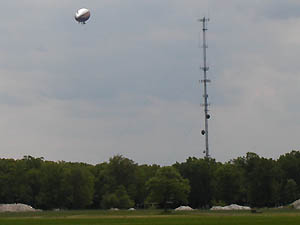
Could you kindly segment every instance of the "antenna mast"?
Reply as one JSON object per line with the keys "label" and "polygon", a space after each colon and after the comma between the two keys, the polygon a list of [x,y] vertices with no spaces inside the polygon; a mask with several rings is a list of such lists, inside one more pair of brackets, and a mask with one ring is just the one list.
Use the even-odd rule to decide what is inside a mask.
{"label": "antenna mast", "polygon": [[209,112],[208,108],[210,104],[208,102],[207,85],[210,81],[211,80],[207,79],[207,72],[209,69],[209,67],[207,65],[207,61],[206,52],[208,47],[206,43],[206,39],[207,23],[209,20],[209,19],[204,17],[198,21],[202,23],[203,39],[203,67],[201,67],[201,71],[202,69],[204,74],[204,79],[200,81],[203,83],[204,89],[204,94],[203,96],[204,100],[204,104],[201,105],[204,107],[205,121],[205,129],[200,132],[202,133],[200,134],[205,135],[205,149],[204,154],[205,152],[205,157],[208,158],[210,157],[209,151],[208,132],[208,120],[210,119],[210,115],[207,113]]}

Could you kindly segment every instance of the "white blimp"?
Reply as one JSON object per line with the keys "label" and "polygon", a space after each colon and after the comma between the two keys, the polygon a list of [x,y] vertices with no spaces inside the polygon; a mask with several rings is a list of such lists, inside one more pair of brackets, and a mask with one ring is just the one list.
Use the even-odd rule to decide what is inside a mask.
{"label": "white blimp", "polygon": [[75,15],[75,20],[79,23],[85,24],[86,22],[90,17],[90,10],[85,8],[82,8],[78,10]]}

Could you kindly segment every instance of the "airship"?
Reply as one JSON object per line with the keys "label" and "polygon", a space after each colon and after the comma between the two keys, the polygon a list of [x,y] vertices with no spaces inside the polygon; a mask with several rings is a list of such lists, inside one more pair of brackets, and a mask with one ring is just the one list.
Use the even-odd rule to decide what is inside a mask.
{"label": "airship", "polygon": [[85,24],[86,22],[90,17],[90,10],[85,8],[82,8],[78,10],[75,15],[75,19],[78,23]]}

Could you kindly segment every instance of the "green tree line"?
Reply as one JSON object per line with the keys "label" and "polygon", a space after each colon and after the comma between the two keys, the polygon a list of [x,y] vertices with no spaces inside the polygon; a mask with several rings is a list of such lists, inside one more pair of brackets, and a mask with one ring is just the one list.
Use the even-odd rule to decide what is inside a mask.
{"label": "green tree line", "polygon": [[182,205],[189,205],[194,208],[207,208],[213,205],[237,204],[255,207],[269,207],[285,205],[300,198],[300,151],[293,151],[279,157],[277,160],[263,158],[254,153],[247,153],[246,156],[237,158],[225,163],[217,162],[213,159],[202,159],[191,157],[184,162],[175,164],[171,166],[147,165],[139,165],[133,161],[120,155],[116,155],[105,162],[95,165],[91,165],[83,163],[74,163],[61,161],[57,162],[47,161],[42,158],[36,158],[28,156],[18,160],[10,159],[0,159],[0,204],[15,203],[24,203],[40,209],[103,209],[116,208],[127,209],[132,207],[139,208],[158,207],[162,208],[175,207]]}

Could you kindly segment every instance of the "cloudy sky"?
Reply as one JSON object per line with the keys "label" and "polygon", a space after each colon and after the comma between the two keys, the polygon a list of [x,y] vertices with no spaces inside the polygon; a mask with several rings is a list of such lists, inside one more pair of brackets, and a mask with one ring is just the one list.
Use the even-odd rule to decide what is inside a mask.
{"label": "cloudy sky", "polygon": [[[298,102],[300,94],[300,2],[296,0],[143,0],[29,0],[23,1],[12,0],[2,2],[0,28],[0,158],[22,158],[25,154],[50,160],[80,161],[94,164],[105,161],[118,153],[139,163],[168,165],[184,161],[191,156],[202,157],[205,144],[200,132],[203,128],[202,87],[198,81],[203,77],[200,68],[202,62],[201,35],[201,24],[196,20],[204,16],[210,16],[208,35],[208,60],[210,68],[208,75],[212,82],[208,88],[211,114],[212,118],[209,122],[211,156],[222,162],[244,155],[250,151],[265,157],[275,158],[300,147],[300,106]],[[92,17],[85,26],[76,23],[73,16],[77,9],[83,7],[91,9]]]}

